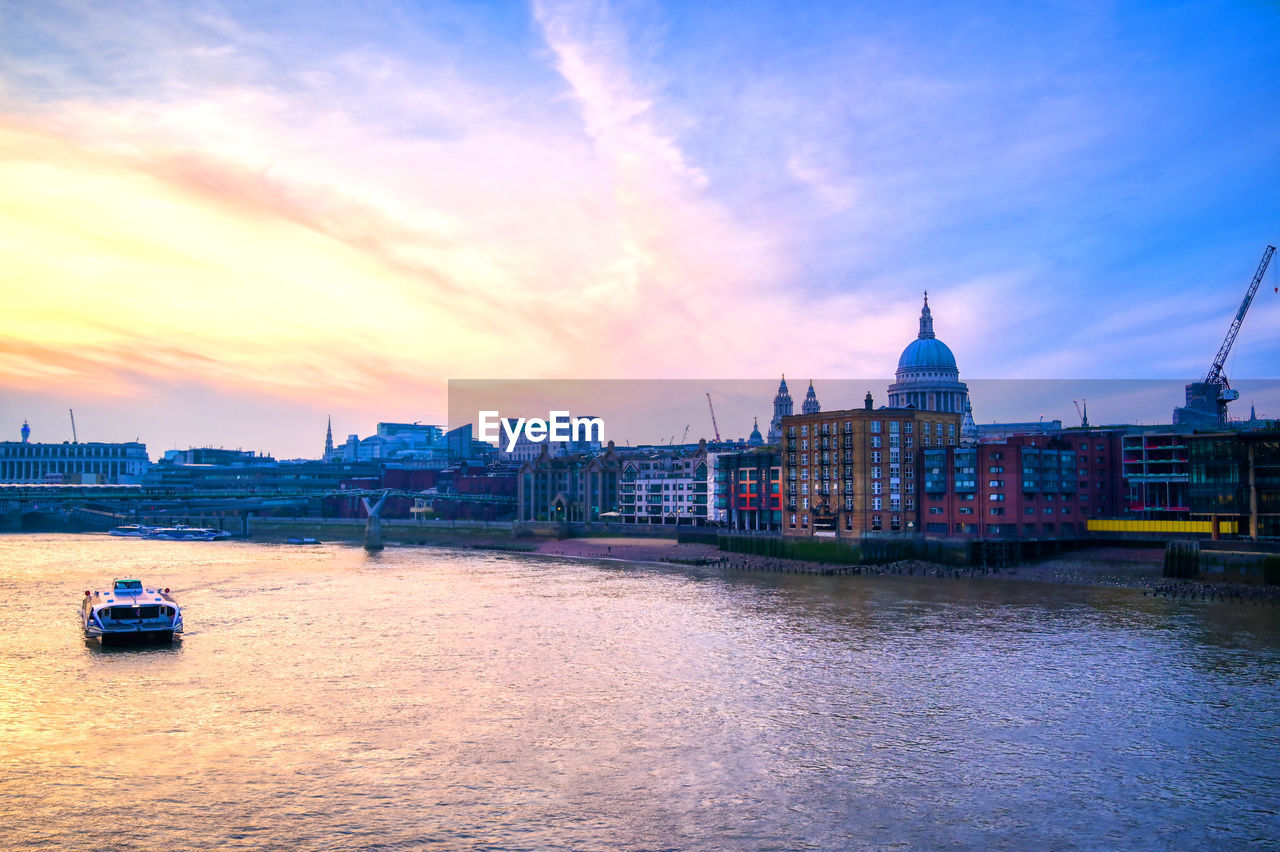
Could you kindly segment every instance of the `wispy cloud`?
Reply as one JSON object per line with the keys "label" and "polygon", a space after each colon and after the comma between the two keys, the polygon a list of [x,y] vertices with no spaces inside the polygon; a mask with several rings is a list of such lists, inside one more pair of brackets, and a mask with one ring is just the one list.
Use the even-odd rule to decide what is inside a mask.
{"label": "wispy cloud", "polygon": [[[441,416],[442,381],[449,376],[637,376],[886,375],[914,333],[921,289],[933,293],[938,327],[969,375],[1110,374],[1117,361],[1166,375],[1197,363],[1177,341],[1215,337],[1217,310],[1182,311],[1210,268],[1248,232],[1247,223],[1169,259],[1132,234],[1173,220],[1153,186],[1202,191],[1206,179],[1172,171],[1197,133],[1195,120],[1170,118],[1170,99],[1205,99],[1195,76],[1161,62],[1192,13],[1138,38],[1104,12],[1056,9],[1049,27],[1012,7],[982,13],[818,5],[804,15],[729,15],[712,8],[538,0],[527,13],[462,5],[363,7],[336,0],[319,7],[145,4],[126,14],[112,4],[3,4],[0,37],[0,240],[7,311],[0,314],[0,387],[24,393],[61,387],[125,398],[164,387],[175,372],[216,391],[311,405],[332,398],[375,419],[387,400],[420,399],[419,420]],[[1254,366],[1280,360],[1275,341],[1254,339]],[[1240,150],[1221,140],[1212,150],[1216,174]],[[1264,186],[1277,183],[1276,165],[1252,165]],[[1222,38],[1239,49],[1254,43],[1227,26]],[[1213,68],[1212,81],[1235,79],[1226,65]],[[1251,323],[1275,310],[1260,301]]]}

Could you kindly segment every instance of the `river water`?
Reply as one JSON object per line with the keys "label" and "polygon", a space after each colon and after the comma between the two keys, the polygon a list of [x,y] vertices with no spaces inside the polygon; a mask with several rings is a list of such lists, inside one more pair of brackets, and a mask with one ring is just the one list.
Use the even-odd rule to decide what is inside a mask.
{"label": "river water", "polygon": [[[0,544],[0,849],[603,849],[1100,848],[1217,848],[1280,844],[1280,608],[1148,598],[1131,590],[995,581],[856,576],[722,575],[710,571],[427,548],[389,548],[376,556],[345,546],[154,542],[96,536],[8,535]],[[80,596],[120,575],[172,587],[185,612],[188,636],[165,649],[102,649],[83,641],[75,619]]]}

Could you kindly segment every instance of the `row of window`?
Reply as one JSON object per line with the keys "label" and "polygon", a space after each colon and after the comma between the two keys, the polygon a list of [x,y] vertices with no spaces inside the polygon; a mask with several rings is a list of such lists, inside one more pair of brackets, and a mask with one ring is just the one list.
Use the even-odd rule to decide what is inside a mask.
{"label": "row of window", "polygon": [[[892,435],[901,434],[909,435],[913,433],[914,421],[888,421],[887,432]],[[789,426],[787,433],[788,438],[805,438],[810,436],[811,432],[809,424],[802,424],[797,432],[797,426]],[[812,432],[815,437],[835,434],[828,423],[823,423],[820,427],[815,425]],[[869,430],[873,435],[882,433],[883,421],[875,420],[870,422]],[[934,424],[929,421],[921,421],[921,434],[930,436]],[[950,436],[956,436],[956,423],[946,423],[946,434]],[[852,433],[852,420],[845,420],[843,426],[843,432]],[[943,432],[943,423],[937,423],[936,434],[940,436]]]}
{"label": "row of window", "polygon": [[[1018,532],[1018,525],[1010,523],[993,523],[986,525],[986,534],[991,535],[1012,535]],[[1045,523],[1037,530],[1037,524],[1023,524],[1020,532],[1024,535],[1048,534],[1056,535],[1057,531],[1053,523]],[[955,523],[955,534],[977,534],[979,524],[970,522]],[[945,523],[932,522],[925,525],[926,532],[940,534],[946,534],[949,526]],[[1062,530],[1063,534],[1073,534],[1076,526],[1072,523],[1062,523]]]}

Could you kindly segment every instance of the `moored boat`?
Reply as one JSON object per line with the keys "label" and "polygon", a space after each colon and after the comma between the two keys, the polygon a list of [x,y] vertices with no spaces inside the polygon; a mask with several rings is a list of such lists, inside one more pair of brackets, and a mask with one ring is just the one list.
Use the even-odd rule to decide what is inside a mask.
{"label": "moored boat", "polygon": [[180,607],[170,595],[169,589],[147,589],[139,579],[116,579],[109,590],[85,591],[80,614],[85,637],[106,644],[129,642],[169,642],[182,636],[183,620]]}

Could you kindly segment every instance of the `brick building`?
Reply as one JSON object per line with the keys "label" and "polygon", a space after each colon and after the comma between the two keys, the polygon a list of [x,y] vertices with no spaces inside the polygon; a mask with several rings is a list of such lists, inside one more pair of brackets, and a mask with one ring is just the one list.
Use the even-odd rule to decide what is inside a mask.
{"label": "brick building", "polygon": [[783,469],[781,453],[772,446],[743,452],[718,454],[714,460],[714,488],[716,517],[722,519],[725,526],[736,531],[780,531],[783,527]]}
{"label": "brick building", "polygon": [[524,521],[588,522],[619,519],[619,488],[622,469],[622,460],[611,440],[602,452],[552,456],[546,443],[538,457],[521,465],[518,476],[517,520]]}
{"label": "brick building", "polygon": [[1122,510],[1121,430],[1064,430],[1051,434],[1015,435],[1000,441],[967,446],[929,448],[923,452],[923,505],[921,515],[923,533],[932,536],[998,538],[1047,538],[1072,537],[1084,533],[1088,519],[1113,516]]}
{"label": "brick building", "polygon": [[782,478],[785,485],[783,528],[784,535],[853,538],[872,532],[919,532],[922,454],[923,449],[957,446],[963,413],[903,408],[875,408],[868,392],[864,408],[796,415],[782,419]]}

